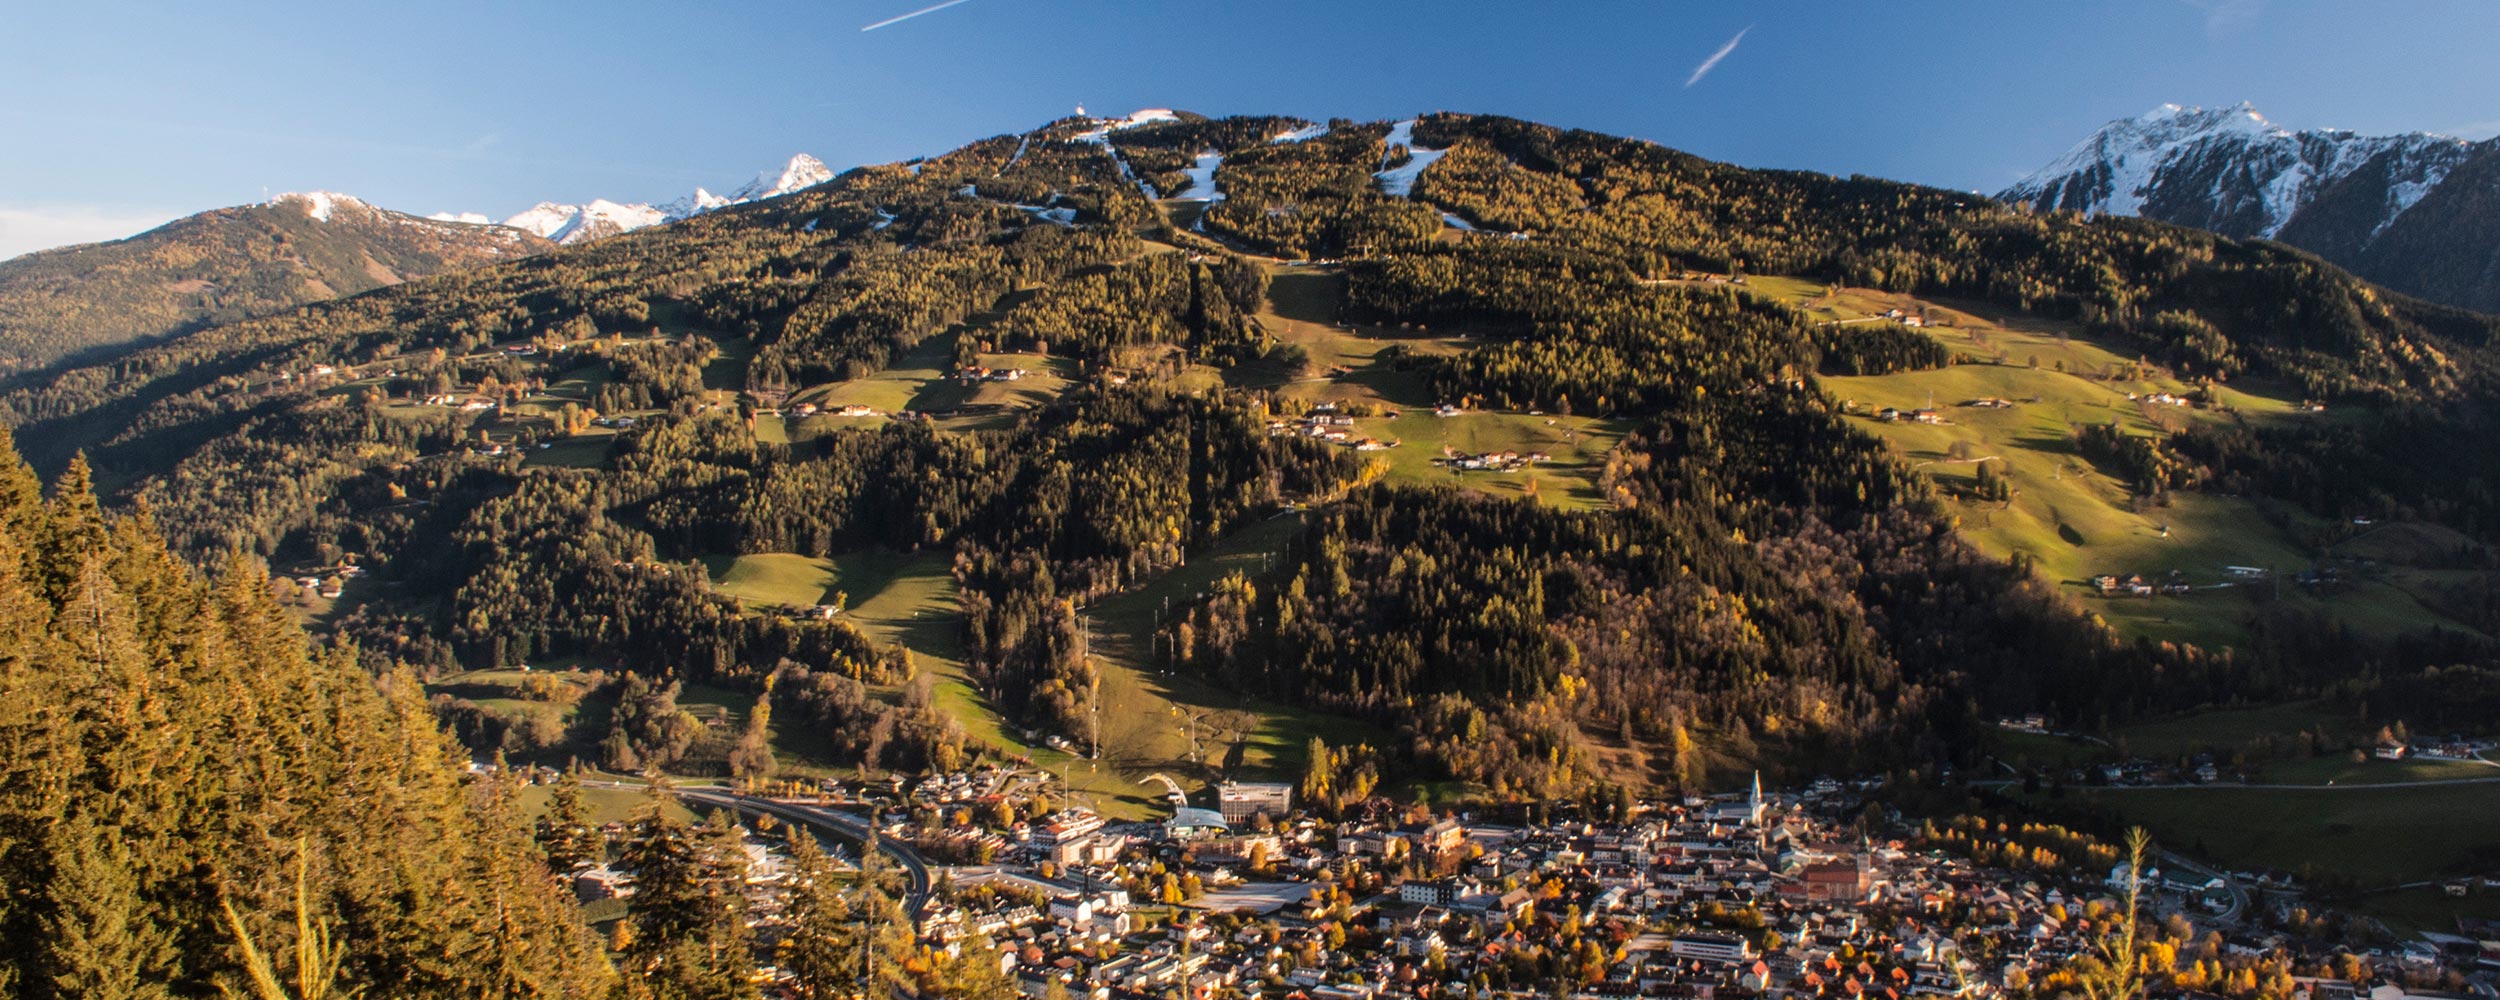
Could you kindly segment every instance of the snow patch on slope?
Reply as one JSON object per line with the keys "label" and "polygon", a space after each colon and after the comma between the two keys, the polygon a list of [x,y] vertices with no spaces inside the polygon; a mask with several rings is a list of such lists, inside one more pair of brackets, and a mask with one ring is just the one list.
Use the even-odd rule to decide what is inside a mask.
{"label": "snow patch on slope", "polygon": [[[1410,197],[1416,181],[1421,173],[1445,154],[1447,150],[1431,150],[1414,146],[1412,132],[1418,121],[1411,119],[1395,124],[1384,141],[1389,152],[1384,156],[1383,169],[1374,174],[1384,194],[1396,197]],[[1405,163],[1395,167],[1387,167],[1386,155],[1394,155],[1395,148],[1403,146],[1408,150],[1409,158]]]}
{"label": "snow patch on slope", "polygon": [[1271,138],[1271,144],[1281,144],[1300,143],[1325,136],[1329,131],[1329,126],[1323,123],[1311,125],[1281,133]]}
{"label": "snow patch on slope", "polygon": [[355,197],[328,191],[285,192],[269,200],[268,205],[299,204],[308,216],[315,221],[329,222],[337,210],[344,207],[371,210],[371,206]]}
{"label": "snow patch on slope", "polygon": [[[1100,147],[1113,161],[1120,176],[1136,186],[1148,201],[1160,200],[1154,187],[1137,175],[1116,147],[1109,140],[1109,132],[1118,128],[1133,127],[1140,115],[1148,115],[1150,111],[1140,111],[1123,120],[1097,119],[1095,127],[1072,136],[1072,141],[1089,143]],[[1164,120],[1157,118],[1150,118],[1146,121]],[[1159,112],[1163,115],[1170,116],[1170,112]]]}
{"label": "snow patch on slope", "polygon": [[1222,154],[1210,151],[1197,154],[1193,166],[1182,171],[1189,181],[1174,197],[1187,201],[1210,202],[1222,201],[1226,197],[1217,189],[1215,176],[1223,161]]}

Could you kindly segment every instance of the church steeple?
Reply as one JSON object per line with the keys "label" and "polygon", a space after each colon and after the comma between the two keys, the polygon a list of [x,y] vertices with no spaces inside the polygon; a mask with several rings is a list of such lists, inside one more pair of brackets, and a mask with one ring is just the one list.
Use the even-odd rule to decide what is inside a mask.
{"label": "church steeple", "polygon": [[1763,820],[1765,805],[1759,769],[1754,772],[1748,803],[1751,822],[1759,826]]}

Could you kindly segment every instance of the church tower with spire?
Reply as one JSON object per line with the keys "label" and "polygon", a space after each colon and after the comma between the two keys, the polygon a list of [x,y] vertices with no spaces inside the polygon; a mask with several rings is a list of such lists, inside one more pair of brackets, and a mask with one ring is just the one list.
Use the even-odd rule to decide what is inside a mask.
{"label": "church tower with spire", "polygon": [[1748,801],[1748,822],[1758,828],[1763,822],[1765,811],[1765,803],[1760,774],[1758,768],[1754,773]]}

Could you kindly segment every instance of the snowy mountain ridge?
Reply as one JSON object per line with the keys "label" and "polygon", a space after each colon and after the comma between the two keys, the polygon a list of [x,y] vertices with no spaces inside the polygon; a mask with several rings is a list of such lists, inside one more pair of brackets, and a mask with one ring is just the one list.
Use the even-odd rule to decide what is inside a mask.
{"label": "snowy mountain ridge", "polygon": [[[581,205],[546,201],[502,221],[501,225],[529,232],[561,244],[574,244],[675,221],[718,209],[776,197],[829,181],[836,173],[816,157],[803,153],[792,156],[782,167],[765,170],[724,198],[700,186],[687,196],[659,204],[594,199]],[[429,218],[449,222],[488,222],[483,214],[439,212]]]}
{"label": "snowy mountain ridge", "polygon": [[2500,139],[2472,141],[2428,133],[2370,137],[2342,129],[2289,130],[2244,104],[2212,109],[2165,104],[2137,117],[2113,121],[1997,196],[2037,208],[2146,217],[2241,238],[2275,239],[2313,252],[2362,276],[2416,296],[2487,311],[2500,311]]}
{"label": "snowy mountain ridge", "polygon": [[2242,237],[2278,237],[2302,211],[2347,181],[2367,173],[2375,180],[2382,210],[2373,229],[2379,232],[2414,205],[2472,152],[2473,142],[2427,133],[2370,137],[2335,128],[2293,132],[2267,120],[2246,102],[2235,107],[2208,109],[2165,104],[2135,118],[2112,121],[2059,158],[2000,193],[1999,198],[2049,208],[2158,218]]}
{"label": "snowy mountain ridge", "polygon": [[525,227],[494,226],[485,216],[472,213],[462,216],[439,215],[421,217],[384,208],[350,195],[327,191],[285,192],[269,198],[265,205],[272,208],[297,208],[313,222],[346,224],[391,223],[429,231],[442,238],[469,241],[498,253],[536,252],[528,236],[511,230]]}

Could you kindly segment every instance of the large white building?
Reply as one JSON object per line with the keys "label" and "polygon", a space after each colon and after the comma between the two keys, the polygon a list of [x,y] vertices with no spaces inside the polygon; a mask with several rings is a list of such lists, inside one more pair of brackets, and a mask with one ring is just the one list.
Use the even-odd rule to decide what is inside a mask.
{"label": "large white building", "polygon": [[1670,942],[1670,953],[1677,958],[1725,964],[1732,964],[1753,959],[1755,955],[1751,941],[1738,935],[1693,932],[1676,935]]}
{"label": "large white building", "polygon": [[1218,802],[1221,815],[1227,823],[1237,825],[1248,823],[1255,814],[1265,813],[1272,819],[1281,819],[1289,812],[1293,785],[1283,783],[1226,781],[1218,785]]}

